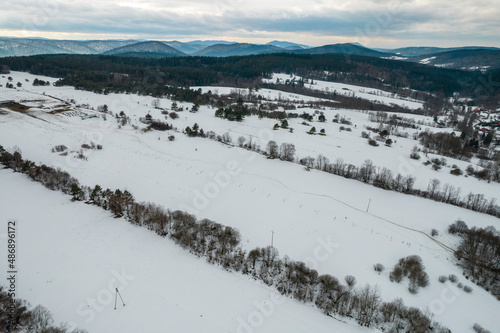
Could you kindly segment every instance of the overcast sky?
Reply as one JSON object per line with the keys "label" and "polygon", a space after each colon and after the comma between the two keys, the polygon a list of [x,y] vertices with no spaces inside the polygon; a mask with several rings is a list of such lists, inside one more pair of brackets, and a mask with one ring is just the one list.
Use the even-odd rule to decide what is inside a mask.
{"label": "overcast sky", "polygon": [[137,0],[133,1],[105,0],[2,0],[0,15],[0,36],[37,37],[64,39],[143,39],[188,41],[193,40],[225,40],[239,42],[264,43],[274,40],[283,40],[315,46],[347,42],[358,42],[369,47],[434,46],[462,46],[467,45],[500,47],[500,5],[498,0],[256,0],[249,1],[235,0],[204,1],[200,0]]}

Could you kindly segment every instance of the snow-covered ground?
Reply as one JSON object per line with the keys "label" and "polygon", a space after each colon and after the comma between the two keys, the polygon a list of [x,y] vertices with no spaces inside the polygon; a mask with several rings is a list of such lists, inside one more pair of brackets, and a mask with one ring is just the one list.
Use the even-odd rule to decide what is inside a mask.
{"label": "snow-covered ground", "polygon": [[[107,212],[95,207],[69,201],[69,197],[46,189],[23,175],[13,173],[9,170],[0,170],[0,215],[3,229],[9,219],[15,220],[17,228],[18,273],[17,286],[18,297],[26,298],[32,305],[41,304],[50,309],[56,322],[67,322],[69,326],[83,328],[92,333],[122,332],[126,333],[141,332],[159,333],[168,332],[286,332],[367,332],[371,330],[361,328],[354,322],[342,323],[294,300],[282,297],[271,288],[260,284],[245,276],[227,272],[220,268],[206,263],[165,239],[143,228],[134,226],[121,219],[115,219]],[[2,260],[0,275],[2,281],[6,280],[5,260]],[[118,298],[115,311],[115,287],[118,289],[125,304]],[[6,248],[5,236],[0,241],[2,255]]]}
{"label": "snow-covered ground", "polygon": [[[498,219],[456,207],[384,190],[314,170],[309,172],[297,164],[267,159],[261,155],[201,138],[190,138],[173,131],[144,133],[128,125],[120,128],[113,117],[88,119],[48,113],[49,109],[40,108],[26,115],[12,111],[0,116],[0,143],[7,148],[19,147],[26,158],[62,168],[87,185],[127,189],[140,201],[151,201],[172,209],[182,209],[239,229],[245,249],[269,245],[274,230],[274,244],[282,256],[304,261],[321,273],[329,273],[341,279],[348,274],[355,275],[359,285],[377,284],[385,302],[401,296],[407,305],[431,309],[435,319],[456,332],[468,332],[476,321],[493,332],[500,325],[500,303],[485,291],[465,281],[452,255],[419,231],[428,233],[433,227],[440,232],[437,240],[454,247],[460,239],[446,234],[446,227],[460,217],[470,226],[498,226]],[[234,331],[241,311],[239,305],[224,314],[212,304],[222,298],[220,307],[234,303],[251,308],[254,295],[263,300],[270,289],[258,287],[244,277],[236,277],[204,264],[170,245],[168,241],[110,218],[106,213],[81,204],[71,203],[61,196],[39,189],[38,195],[27,195],[28,182],[4,170],[0,175],[1,185],[21,183],[19,193],[11,196],[4,185],[0,212],[2,220],[16,218],[33,227],[54,231],[54,235],[36,229],[31,237],[41,236],[62,238],[56,247],[63,250],[41,260],[36,254],[23,256],[28,266],[34,265],[33,274],[27,274],[30,285],[22,296],[32,301],[60,309],[60,320],[78,320],[77,316],[67,317],[74,308],[61,306],[70,292],[64,292],[58,300],[52,300],[54,290],[74,290],[71,280],[91,284],[78,293],[76,305],[98,292],[112,277],[112,269],[131,268],[138,290],[127,289],[123,295],[136,299],[145,294],[148,301],[137,301],[147,318],[161,317],[160,325],[171,316],[201,326],[209,315],[217,325],[230,321],[232,326],[222,326],[225,331]],[[314,136],[304,133],[311,128],[298,124],[304,120],[289,120],[293,133],[283,129],[272,131],[275,120],[248,117],[240,123],[214,118],[214,109],[202,106],[198,113],[180,112],[177,120],[168,120],[180,129],[198,123],[205,131],[212,130],[219,134],[229,131],[234,143],[239,135],[250,137],[264,148],[269,140],[295,143],[298,157],[324,155],[332,161],[342,157],[345,162],[360,165],[365,159],[372,159],[374,164],[417,177],[417,187],[426,188],[431,177],[462,187],[462,193],[473,192],[498,197],[498,184],[481,182],[471,178],[451,176],[446,168],[438,172],[409,159],[409,152],[417,142],[411,139],[396,138],[392,147],[370,147],[360,134],[365,125],[376,126],[368,121],[368,114],[346,110],[324,110],[327,123],[312,122],[317,129],[325,128],[327,136]],[[57,101],[47,95],[95,107],[105,104],[115,113],[123,111],[140,127],[146,127],[136,120],[149,112],[154,118],[164,119],[160,111],[151,107],[152,97],[129,95],[98,95],[65,87],[33,87],[24,81],[36,77],[23,73],[12,73],[15,82],[22,81],[26,91],[0,88],[0,100],[25,100],[46,99],[43,105]],[[430,277],[430,286],[413,295],[409,294],[406,283],[396,284],[389,282],[388,273],[400,258],[412,254],[420,255]],[[300,322],[306,325],[315,311],[303,305],[301,310],[291,309],[264,332],[288,331],[322,331],[291,323]],[[73,151],[91,140],[104,146],[102,150],[86,151],[87,161],[51,153],[52,147],[63,144]],[[112,322],[107,315],[91,323],[92,332],[115,331],[110,325],[130,322],[135,311],[126,314],[122,310],[120,319]],[[438,276],[456,274],[460,281],[474,289],[470,295],[450,283],[439,284]],[[331,121],[336,112],[352,119],[352,132],[339,131],[340,125]],[[198,283],[211,294],[201,298],[189,293],[187,301],[183,297]],[[225,293],[221,289],[232,283],[248,285],[248,293],[231,290]],[[172,258],[174,267],[186,269],[178,276],[166,266],[165,258]],[[360,328],[327,325],[326,330],[354,332]],[[22,198],[28,198],[38,209],[23,210]],[[382,263],[387,269],[379,275],[372,269],[375,263]],[[101,280],[89,283],[86,271],[95,273]],[[162,98],[161,107],[168,107],[173,102]],[[58,276],[66,271],[72,275],[66,280]],[[462,168],[468,163],[448,160],[448,164],[458,163]],[[207,299],[210,305],[192,305]],[[317,323],[334,321],[326,316]],[[205,279],[192,280],[189,276],[201,276]],[[189,331],[188,326],[180,326],[179,331]],[[166,138],[173,134],[177,138],[171,142]],[[261,294],[251,288],[263,288]],[[291,328],[281,325],[288,320]],[[50,219],[55,214],[62,214],[56,219]],[[97,113],[85,108],[82,112]]]}

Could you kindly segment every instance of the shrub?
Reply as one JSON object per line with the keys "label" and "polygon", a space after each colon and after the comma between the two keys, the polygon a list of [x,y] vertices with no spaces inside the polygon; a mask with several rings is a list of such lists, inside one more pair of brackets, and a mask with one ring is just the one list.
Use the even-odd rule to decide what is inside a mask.
{"label": "shrub", "polygon": [[379,276],[381,272],[384,271],[385,267],[382,264],[378,263],[374,265],[374,270],[379,273]]}
{"label": "shrub", "polygon": [[441,169],[442,168],[441,165],[437,164],[433,164],[432,167],[435,171],[437,171]]}
{"label": "shrub", "polygon": [[171,119],[175,119],[179,118],[179,115],[175,112],[171,112],[169,115]]}
{"label": "shrub", "polygon": [[389,278],[391,282],[397,282],[397,283],[401,282],[401,281],[403,277],[403,269],[398,265],[396,265],[391,273],[390,272]]}
{"label": "shrub", "polygon": [[375,146],[379,146],[379,145],[375,140],[371,139],[369,140],[368,141],[369,145],[373,146],[377,147]]}
{"label": "shrub", "polygon": [[417,294],[418,292],[418,288],[419,288],[417,283],[414,281],[410,281],[408,289],[411,294]]}
{"label": "shrub", "polygon": [[459,168],[452,168],[454,169],[450,170],[450,174],[454,175],[459,176],[463,174],[463,171]]}
{"label": "shrub", "polygon": [[445,283],[448,279],[448,277],[444,275],[440,275],[438,279],[440,283]]}
{"label": "shrub", "polygon": [[464,233],[468,230],[468,226],[467,225],[464,221],[460,220],[457,220],[455,223],[451,224],[448,228],[448,232],[451,234],[458,234],[460,235]]}
{"label": "shrub", "polygon": [[491,332],[485,329],[480,325],[476,323],[473,326],[473,330],[478,333],[489,333]]}
{"label": "shrub", "polygon": [[159,131],[163,131],[172,129],[174,127],[166,123],[158,121],[152,121],[148,127],[150,129],[154,129]]}
{"label": "shrub", "polygon": [[410,156],[411,159],[419,160],[420,159],[420,155],[417,153],[413,154],[413,152]]}
{"label": "shrub", "polygon": [[464,286],[463,290],[467,293],[471,293],[472,292],[472,288],[469,286]]}
{"label": "shrub", "polygon": [[424,287],[428,286],[429,282],[429,278],[427,274],[424,270],[425,268],[422,263],[422,259],[418,255],[413,255],[405,258],[401,258],[392,271],[389,276],[391,282],[395,282],[399,283],[405,275],[409,278],[409,289],[410,293],[414,294],[418,292],[418,287]]}
{"label": "shrub", "polygon": [[58,145],[52,148],[52,152],[63,152],[67,150],[67,147],[64,145]]}
{"label": "shrub", "polygon": [[170,135],[169,137],[168,135],[168,140],[170,141],[174,141],[175,140],[175,136],[174,135]]}
{"label": "shrub", "polygon": [[448,276],[449,280],[453,283],[456,283],[458,280],[457,276],[453,274],[452,274]]}
{"label": "shrub", "polygon": [[439,235],[439,234],[438,230],[434,229],[432,229],[431,232],[431,236],[435,237]]}

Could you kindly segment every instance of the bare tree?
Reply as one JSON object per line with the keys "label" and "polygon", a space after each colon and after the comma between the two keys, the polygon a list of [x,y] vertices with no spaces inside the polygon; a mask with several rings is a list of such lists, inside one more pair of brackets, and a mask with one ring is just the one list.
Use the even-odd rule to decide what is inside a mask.
{"label": "bare tree", "polygon": [[50,312],[48,309],[38,304],[34,309],[30,311],[31,317],[30,315],[28,326],[31,332],[42,332],[46,329],[51,326],[54,321]]}
{"label": "bare tree", "polygon": [[278,144],[273,140],[272,140],[268,142],[267,147],[267,153],[268,153],[270,157],[275,158],[279,157],[279,151]]}
{"label": "bare tree", "polygon": [[295,147],[293,144],[289,143],[282,143],[280,147],[280,157],[282,160],[289,161],[293,161],[295,153]]}
{"label": "bare tree", "polygon": [[157,108],[161,107],[160,106],[160,102],[159,98],[155,98],[157,99],[153,99],[151,103],[152,107]]}
{"label": "bare tree", "polygon": [[433,179],[431,180],[430,181],[427,190],[429,194],[429,198],[433,199],[436,198],[439,193],[440,182],[441,181],[437,179]]}
{"label": "bare tree", "polygon": [[246,138],[242,136],[238,137],[237,141],[239,146],[242,147],[246,141]]}
{"label": "bare tree", "polygon": [[316,162],[316,167],[319,171],[320,170],[324,171],[329,164],[330,163],[329,159],[321,154],[320,153],[317,157]]}
{"label": "bare tree", "polygon": [[346,277],[344,278],[349,288],[353,288],[356,283],[356,279],[355,277],[351,275],[346,275],[348,276],[344,276]]}
{"label": "bare tree", "polygon": [[373,164],[373,163],[370,159],[366,159],[368,160],[365,160],[361,168],[360,167],[359,176],[360,180],[366,183],[370,182],[375,172],[376,168]]}
{"label": "bare tree", "polygon": [[368,283],[365,287],[358,292],[358,304],[357,315],[358,323],[363,326],[370,327],[380,303],[380,295],[377,285],[373,289]]}

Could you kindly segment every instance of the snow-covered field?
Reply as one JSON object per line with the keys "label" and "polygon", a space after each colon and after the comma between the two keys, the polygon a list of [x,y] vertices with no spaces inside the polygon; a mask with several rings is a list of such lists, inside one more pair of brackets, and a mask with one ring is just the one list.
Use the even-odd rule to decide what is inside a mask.
{"label": "snow-covered field", "polygon": [[[323,91],[356,97],[387,105],[395,104],[403,107],[407,107],[410,109],[417,109],[422,108],[423,104],[422,102],[406,99],[396,94],[393,94],[377,89],[362,87],[348,84],[333,82],[318,80],[314,80],[313,84],[305,84],[305,87],[310,89]],[[265,80],[266,82],[273,83],[279,82],[284,83],[288,80],[300,80],[302,77],[285,74],[276,74],[270,79]]]}
{"label": "snow-covered field", "polygon": [[[133,226],[121,219],[116,219],[101,209],[80,203],[71,203],[68,197],[32,182],[25,176],[0,169],[0,195],[1,209],[0,218],[4,221],[12,217],[17,222],[18,278],[18,296],[29,300],[32,305],[41,304],[50,309],[56,322],[67,322],[69,327],[83,328],[93,333],[118,332],[212,332],[216,333],[225,332],[369,332],[353,322],[342,323],[296,301],[282,297],[273,290],[239,274],[233,274],[206,263],[165,239],[143,228]],[[125,307],[118,297],[117,307],[114,311],[115,287],[120,291]],[[0,279],[7,280],[3,259]],[[5,239],[1,238],[0,244],[5,246]]]}
{"label": "snow-covered field", "polygon": [[[384,190],[314,170],[308,172],[301,165],[268,159],[261,155],[201,138],[189,138],[175,131],[145,133],[128,125],[119,128],[113,117],[88,119],[48,113],[46,106],[59,102],[50,96],[95,108],[106,103],[115,114],[123,111],[141,128],[146,127],[137,120],[149,112],[154,118],[164,119],[160,111],[151,107],[152,97],[129,95],[98,95],[65,87],[34,87],[24,79],[34,80],[35,76],[23,73],[12,73],[15,82],[22,82],[24,87],[18,90],[0,88],[0,100],[46,100],[28,115],[10,111],[0,115],[0,144],[7,148],[18,147],[26,158],[65,169],[85,185],[127,189],[140,201],[152,201],[173,210],[182,209],[239,229],[245,249],[269,245],[274,231],[274,245],[282,256],[304,261],[321,273],[329,273],[341,279],[348,274],[355,275],[359,285],[377,284],[385,302],[401,296],[407,305],[431,309],[435,319],[456,332],[470,332],[475,321],[493,331],[500,326],[500,303],[485,291],[465,281],[452,255],[419,231],[427,233],[433,228],[439,231],[438,241],[453,247],[460,240],[446,233],[446,227],[460,217],[470,226],[499,226],[498,219],[456,207]],[[189,255],[162,238],[109,217],[106,212],[81,204],[69,202],[67,197],[46,190],[5,170],[0,173],[0,219],[17,218],[20,222],[20,245],[25,272],[20,283],[21,296],[50,308],[59,320],[73,321],[93,332],[137,332],[141,322],[152,323],[145,331],[164,331],[171,319],[176,331],[236,331],[239,317],[245,318],[253,309],[253,301],[266,299],[272,291],[238,275],[234,276]],[[238,136],[250,137],[264,148],[269,140],[294,143],[299,157],[325,155],[332,161],[341,157],[345,162],[360,165],[367,159],[392,170],[417,176],[417,187],[425,189],[430,179],[436,178],[462,188],[462,192],[484,193],[488,197],[498,197],[499,184],[452,176],[447,168],[438,172],[409,159],[410,150],[418,141],[396,137],[392,147],[370,147],[360,134],[369,123],[367,114],[346,110],[324,110],[327,123],[312,122],[317,129],[325,128],[327,136],[305,134],[311,127],[300,125],[303,119],[289,119],[293,133],[283,129],[272,131],[275,120],[248,117],[240,123],[214,118],[214,109],[202,106],[197,113],[179,112],[180,119],[167,121],[180,129],[198,123],[205,131],[212,130],[219,134],[229,131],[235,143]],[[289,300],[260,332],[315,331],[355,332],[363,330],[350,324],[343,325],[311,308]],[[120,271],[123,267],[135,277],[123,293],[127,306],[115,312],[109,305],[89,324],[74,309],[88,297],[95,297],[113,276],[113,270]],[[412,296],[407,290],[407,284],[390,283],[388,274],[399,258],[413,254],[421,256],[430,278],[430,286]],[[52,146],[65,145],[72,151],[91,141],[102,145],[104,149],[86,151],[87,161],[51,153]],[[449,282],[440,284],[438,276],[456,274],[462,283],[473,286],[473,293],[467,294]],[[331,121],[336,112],[353,121],[352,132],[339,131],[340,125]],[[372,269],[375,263],[382,263],[387,269],[379,275]],[[41,249],[34,248],[37,237],[45,239]],[[463,169],[468,163],[448,159],[448,164],[458,164]],[[162,98],[161,107],[168,107],[172,102]],[[88,109],[81,110],[73,105],[73,111],[97,113]],[[0,78],[0,84],[5,86],[6,78]],[[173,133],[175,142],[166,138]]]}

